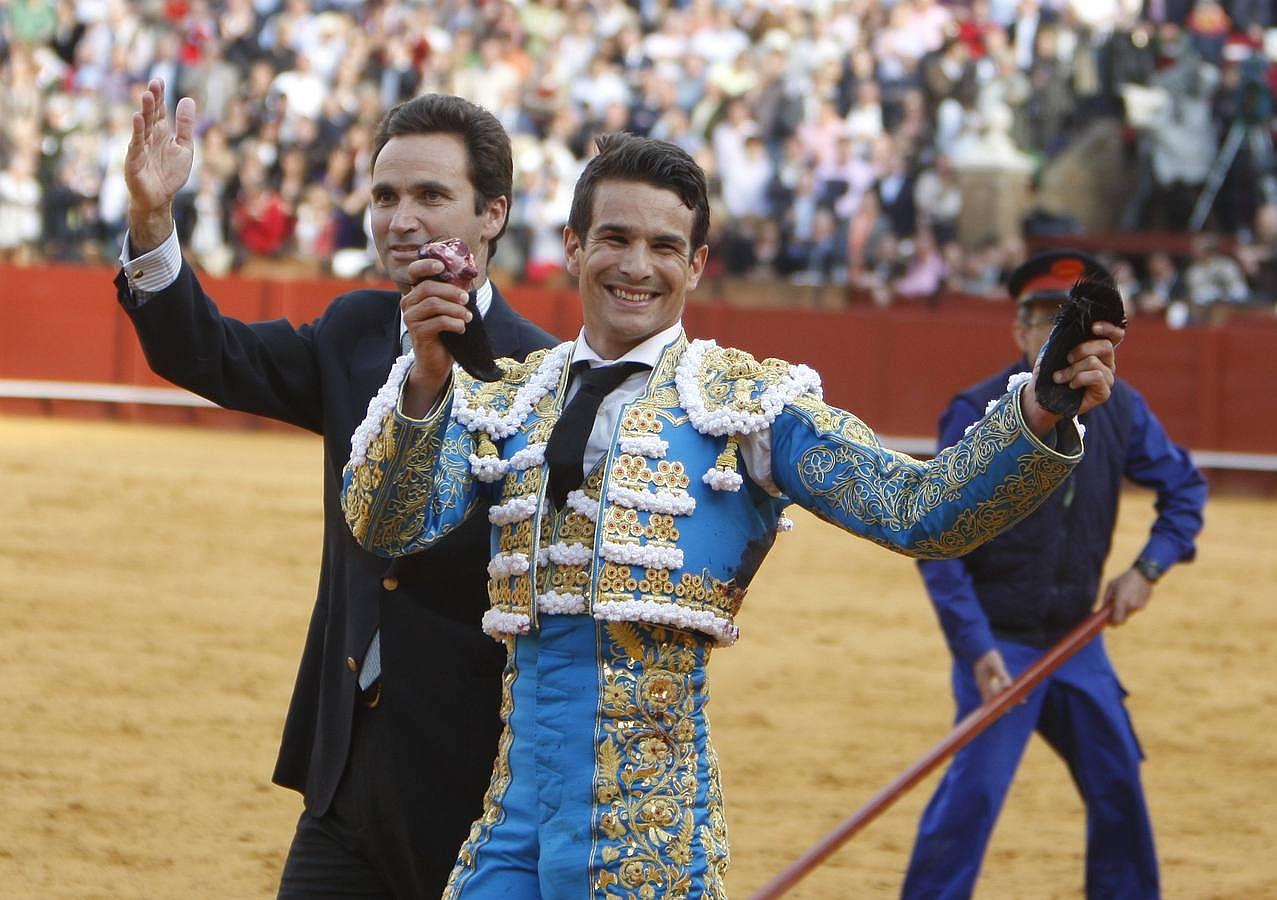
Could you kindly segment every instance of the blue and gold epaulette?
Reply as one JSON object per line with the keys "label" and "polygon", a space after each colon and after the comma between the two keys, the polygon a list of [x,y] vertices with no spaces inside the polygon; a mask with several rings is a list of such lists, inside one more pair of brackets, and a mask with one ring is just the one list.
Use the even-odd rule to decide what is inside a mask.
{"label": "blue and gold epaulette", "polygon": [[680,360],[675,377],[680,401],[693,427],[704,435],[728,438],[714,466],[703,474],[702,480],[717,491],[738,491],[744,483],[737,466],[738,437],[769,429],[785,405],[803,396],[821,399],[821,386],[818,374],[807,366],[790,364],[782,360],[770,358],[759,361],[743,350],[719,347],[714,341],[696,340],[689,343]]}
{"label": "blue and gold epaulette", "polygon": [[794,365],[779,359],[770,358],[759,361],[746,351],[718,346],[714,341],[695,340],[690,342],[679,363],[676,379],[681,402],[695,428],[702,433],[715,436],[749,434],[768,428],[785,405],[805,394],[821,398],[821,386],[818,373],[804,365]]}
{"label": "blue and gold epaulette", "polygon": [[471,377],[458,367],[454,368],[454,387],[452,417],[471,432],[483,431],[493,440],[504,438],[516,432],[540,400],[559,386],[564,366],[572,354],[573,342],[566,342],[553,348],[532,352],[523,363],[510,359],[497,360],[505,375],[500,381],[483,382]]}

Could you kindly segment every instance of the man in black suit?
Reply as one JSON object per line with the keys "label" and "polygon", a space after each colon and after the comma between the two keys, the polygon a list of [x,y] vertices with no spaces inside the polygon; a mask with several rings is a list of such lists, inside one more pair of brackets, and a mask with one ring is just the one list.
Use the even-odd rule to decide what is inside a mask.
{"label": "man in black suit", "polygon": [[352,435],[401,350],[401,303],[438,295],[465,303],[465,290],[430,278],[443,264],[416,258],[419,245],[444,236],[465,239],[480,271],[473,288],[495,354],[519,358],[556,341],[517,314],[486,279],[487,263],[506,225],[512,186],[512,156],[508,137],[495,117],[462,99],[432,94],[401,103],[381,120],[372,151],[371,222],[378,255],[399,292],[359,290],[335,298],[319,319],[296,329],[285,320],[245,323],[221,315],[181,256],[172,220],[172,200],[190,175],[196,104],[183,97],[169,122],[162,81],[154,80],[141,98],[124,167],[129,191],[128,234],[116,287],[154,372],[221,405],[291,423],[324,436],[324,546],[318,594],[272,780],[304,794],[305,804],[281,879],[280,897],[438,897],[471,822],[479,815],[496,748],[503,649],[480,632],[479,621],[487,602],[488,523],[480,519],[428,552],[390,564],[359,549],[346,527],[337,497]]}

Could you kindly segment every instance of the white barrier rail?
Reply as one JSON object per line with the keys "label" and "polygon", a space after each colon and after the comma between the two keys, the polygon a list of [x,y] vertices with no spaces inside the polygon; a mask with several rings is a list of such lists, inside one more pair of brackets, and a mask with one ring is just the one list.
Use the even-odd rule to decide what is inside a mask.
{"label": "white barrier rail", "polygon": [[45,400],[70,400],[75,401],[214,408],[215,404],[204,398],[179,388],[154,387],[96,383],[35,380],[16,380],[0,379],[0,397]]}

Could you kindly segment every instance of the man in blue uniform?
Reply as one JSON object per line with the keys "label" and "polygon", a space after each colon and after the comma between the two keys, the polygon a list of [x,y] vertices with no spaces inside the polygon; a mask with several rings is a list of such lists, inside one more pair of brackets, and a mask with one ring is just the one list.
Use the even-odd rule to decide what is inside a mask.
{"label": "man in blue uniform", "polygon": [[[1116,521],[1122,477],[1156,491],[1158,515],[1143,549],[1130,567],[1104,586],[1103,599],[1112,603],[1114,625],[1147,606],[1155,583],[1172,564],[1193,559],[1207,486],[1185,450],[1173,444],[1138,392],[1117,380],[1109,403],[1083,414],[1088,454],[1062,487],[1016,527],[963,558],[918,563],[953,656],[952,680],[959,720],[1004,689],[1038,657],[1091,612]],[[905,898],[970,898],[988,841],[1009,786],[1031,733],[1038,731],[1068,765],[1087,808],[1087,897],[1150,898],[1159,895],[1157,859],[1139,774],[1142,754],[1123,702],[1124,693],[1100,637],[1095,639],[1017,706],[957,754],[922,817],[902,894]],[[1106,274],[1097,261],[1077,251],[1055,251],[1032,258],[1013,273],[1008,288],[1018,304],[1014,335],[1023,356],[1008,368],[956,396],[940,420],[939,447],[952,446],[1016,375],[1029,372],[1050,330],[1054,312],[1079,275]]]}
{"label": "man in blue uniform", "polygon": [[[487,632],[508,646],[502,713],[506,724],[483,811],[462,848],[445,896],[452,899],[723,898],[728,845],[720,779],[707,716],[709,655],[737,639],[736,613],[792,502],[856,534],[915,557],[956,557],[1016,523],[1065,479],[1082,454],[1075,426],[1037,406],[1031,384],[1006,393],[961,443],[924,463],[883,448],[865,422],[824,402],[818,375],[809,368],[686,337],[681,322],[685,299],[704,273],[710,208],[705,173],[680,147],[631,135],[607,135],[577,184],[564,242],[566,268],[578,281],[584,325],[576,340],[503,365],[499,381],[482,383],[454,366],[439,334],[465,329],[464,293],[409,300],[404,314],[414,349],[374,398],[352,441],[342,503],[356,541],[374,552],[397,557],[431,545],[459,523],[485,515],[492,527]],[[1085,391],[1085,409],[1107,399],[1120,327],[1096,322],[1090,339],[1075,345],[1072,365],[1050,377]],[[408,268],[424,278],[439,264],[420,260]]]}

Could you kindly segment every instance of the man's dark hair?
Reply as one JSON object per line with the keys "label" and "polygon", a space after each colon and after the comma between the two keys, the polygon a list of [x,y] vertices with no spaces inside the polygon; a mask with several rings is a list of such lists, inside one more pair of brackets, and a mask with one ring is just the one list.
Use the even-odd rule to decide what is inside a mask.
{"label": "man's dark hair", "polygon": [[705,243],[709,228],[709,206],[706,179],[703,170],[682,148],[670,143],[625,133],[615,133],[597,137],[596,144],[599,152],[588,164],[576,185],[568,224],[583,242],[592,223],[594,201],[598,184],[606,179],[644,183],[660,189],[672,191],[694,214],[690,249],[692,253]]}
{"label": "man's dark hair", "polygon": [[469,179],[476,193],[475,212],[480,214],[492,200],[502,196],[507,197],[507,216],[500,231],[489,243],[489,260],[495,253],[498,239],[504,234],[509,218],[509,207],[512,197],[513,165],[510,139],[500,122],[488,111],[460,97],[440,94],[425,94],[398,104],[390,109],[381,120],[373,137],[370,172],[384,146],[391,138],[410,135],[451,134],[460,139],[467,150]]}

